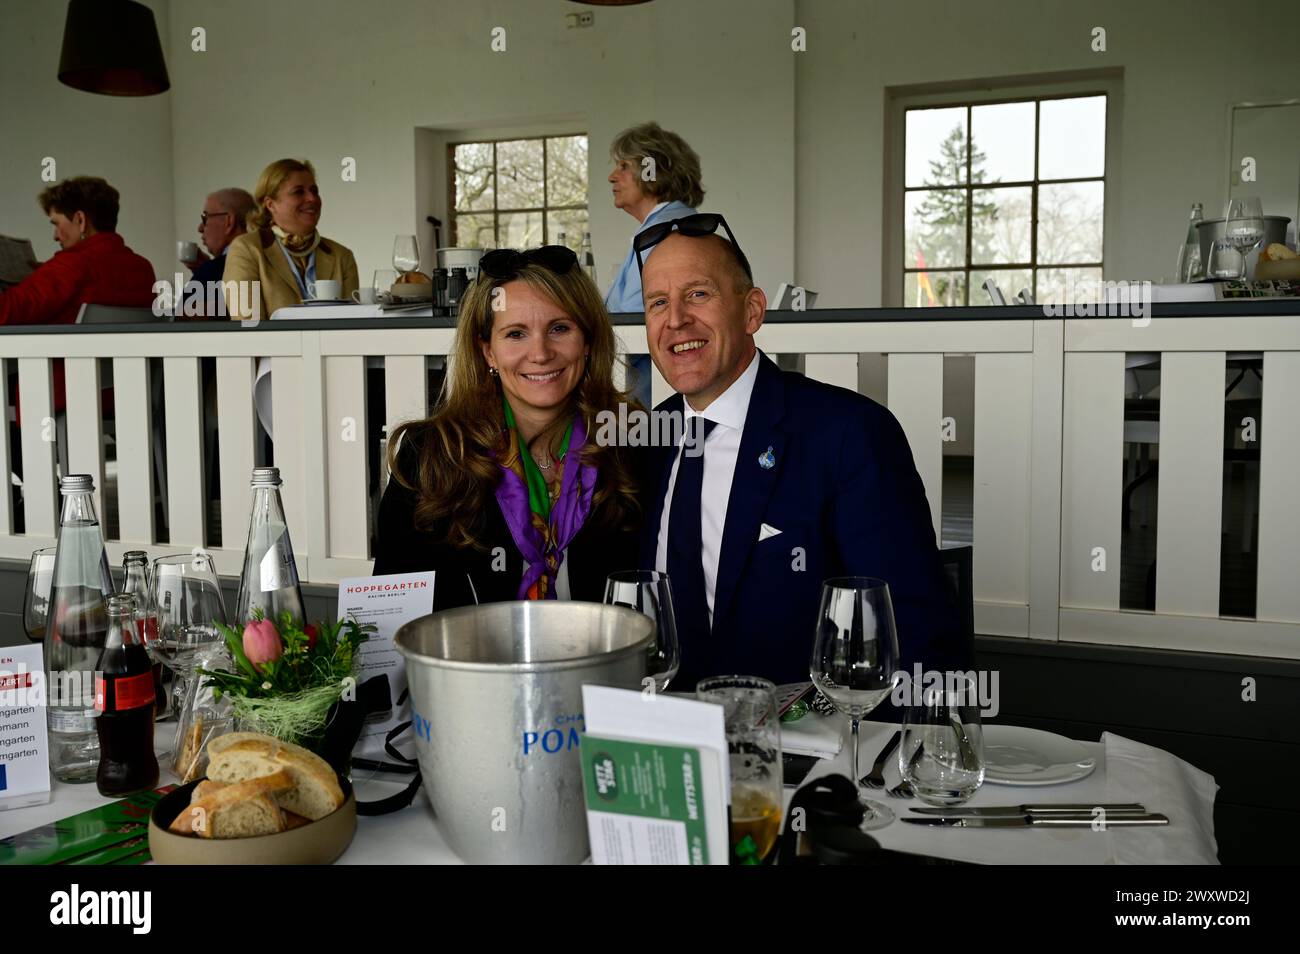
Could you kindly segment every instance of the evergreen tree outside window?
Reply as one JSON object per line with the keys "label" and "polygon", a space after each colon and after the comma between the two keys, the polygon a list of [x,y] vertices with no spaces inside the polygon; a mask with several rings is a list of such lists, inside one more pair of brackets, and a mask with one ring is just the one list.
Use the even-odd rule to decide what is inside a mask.
{"label": "evergreen tree outside window", "polygon": [[905,111],[903,250],[903,303],[905,307],[951,306],[989,303],[982,282],[991,277],[1010,301],[1020,289],[1029,288],[1039,303],[1065,300],[1074,284],[1101,279],[1103,260],[1106,95],[1086,95],[911,108]]}

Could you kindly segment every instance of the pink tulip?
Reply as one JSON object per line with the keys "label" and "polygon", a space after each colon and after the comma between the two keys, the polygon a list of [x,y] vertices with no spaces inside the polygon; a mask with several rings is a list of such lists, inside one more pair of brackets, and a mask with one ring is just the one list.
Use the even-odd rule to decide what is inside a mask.
{"label": "pink tulip", "polygon": [[246,657],[256,668],[259,664],[273,662],[282,656],[282,645],[280,635],[274,624],[268,618],[260,621],[250,621],[246,626],[243,633],[243,649]]}

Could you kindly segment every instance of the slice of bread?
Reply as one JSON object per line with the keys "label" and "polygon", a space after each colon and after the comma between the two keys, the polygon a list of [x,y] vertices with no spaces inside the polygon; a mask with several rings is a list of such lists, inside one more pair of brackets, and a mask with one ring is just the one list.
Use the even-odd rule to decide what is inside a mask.
{"label": "slice of bread", "polygon": [[206,838],[236,838],[276,833],[285,830],[285,820],[275,796],[294,788],[294,778],[288,770],[282,769],[269,775],[234,784],[205,781],[196,786],[189,806],[179,814],[168,828],[175,833]]}
{"label": "slice of bread", "polygon": [[277,793],[277,799],[283,808],[312,820],[323,818],[342,806],[344,798],[335,773],[325,761],[305,748],[256,733],[238,732],[215,737],[208,745],[209,764],[208,773],[210,778],[220,782],[237,783],[270,775],[283,769],[289,770],[295,785],[289,790]]}

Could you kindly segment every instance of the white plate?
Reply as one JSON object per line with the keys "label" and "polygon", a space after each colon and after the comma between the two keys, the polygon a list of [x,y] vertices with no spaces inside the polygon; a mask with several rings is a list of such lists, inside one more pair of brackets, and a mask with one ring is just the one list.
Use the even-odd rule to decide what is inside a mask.
{"label": "white plate", "polygon": [[1086,778],[1096,769],[1096,761],[1079,742],[1052,733],[1030,728],[1001,725],[990,725],[982,728],[986,762],[985,781],[994,784],[1018,786],[1040,786],[1061,784]]}

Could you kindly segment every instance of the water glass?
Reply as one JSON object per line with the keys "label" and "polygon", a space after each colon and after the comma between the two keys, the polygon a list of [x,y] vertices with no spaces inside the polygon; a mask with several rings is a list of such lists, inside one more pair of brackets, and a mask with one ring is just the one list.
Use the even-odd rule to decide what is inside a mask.
{"label": "water glass", "polygon": [[731,790],[729,835],[731,864],[760,865],[776,844],[783,818],[783,768],[779,720],[776,713],[776,687],[770,681],[753,676],[734,675],[708,678],[697,683],[696,694],[699,701],[722,705],[729,753]]}
{"label": "water glass", "polygon": [[900,774],[921,801],[938,807],[962,804],[976,792],[984,780],[985,758],[976,681],[968,673],[946,672],[942,684],[913,685],[904,718],[898,758]]}
{"label": "water glass", "polygon": [[36,643],[43,643],[48,621],[49,601],[57,547],[34,550],[31,557],[25,594],[23,619],[25,632],[29,640]]}

